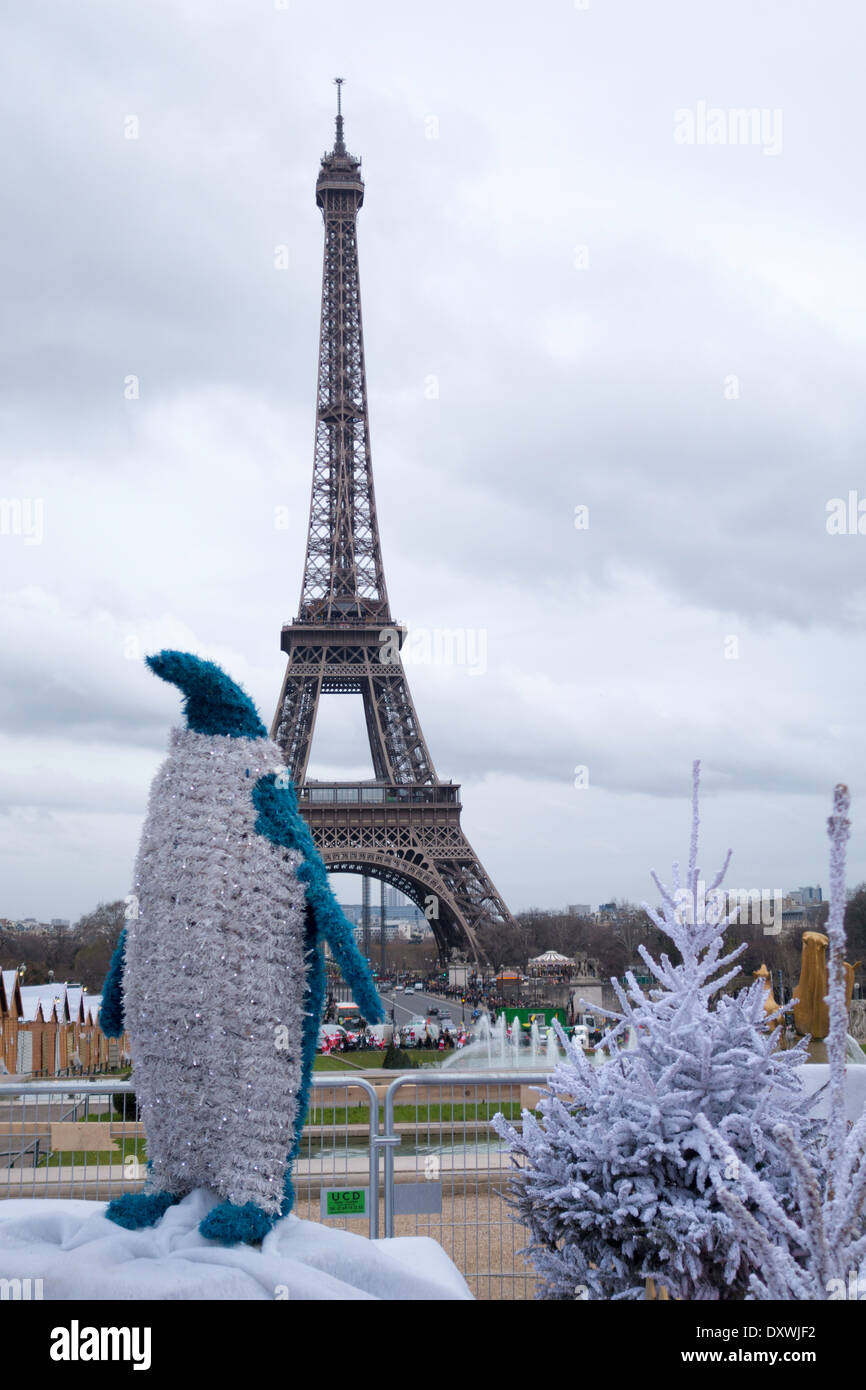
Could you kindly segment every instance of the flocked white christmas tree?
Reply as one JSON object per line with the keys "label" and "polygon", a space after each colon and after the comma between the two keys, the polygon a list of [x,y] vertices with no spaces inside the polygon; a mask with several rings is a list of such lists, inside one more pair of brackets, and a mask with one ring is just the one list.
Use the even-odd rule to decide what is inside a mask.
{"label": "flocked white christmas tree", "polygon": [[[830,839],[830,907],[827,925],[830,1024],[827,1047],[830,1066],[829,1113],[817,1159],[805,1151],[792,1125],[780,1123],[773,1137],[788,1158],[795,1190],[794,1210],[781,1204],[773,1187],[760,1172],[740,1167],[737,1189],[715,1175],[719,1199],[733,1223],[734,1237],[748,1253],[753,1269],[749,1282],[749,1296],[762,1299],[830,1300],[866,1297],[866,1111],[849,1132],[845,1094],[845,1065],[847,1045],[847,1015],[844,962],[845,847],[850,831],[848,790],[842,785],[835,788],[833,813],[827,822]],[[723,1132],[706,1117],[699,1122],[712,1151],[731,1170],[733,1156]]]}
{"label": "flocked white christmas tree", "polygon": [[[652,874],[662,901],[658,910],[642,905],[679,954],[676,964],[665,953],[656,961],[642,945],[638,949],[655,983],[645,991],[629,971],[626,989],[613,982],[621,1006],[605,1042],[611,1059],[595,1066],[559,1032],[567,1054],[549,1080],[536,1117],[525,1111],[520,1134],[500,1115],[492,1123],[510,1147],[515,1163],[509,1201],[531,1236],[528,1251],[540,1278],[539,1298],[642,1298],[649,1277],[674,1297],[701,1299],[744,1298],[752,1270],[749,1250],[726,1202],[735,1193],[747,1214],[756,1207],[738,1173],[761,1174],[782,1213],[792,1202],[787,1151],[772,1133],[782,1120],[808,1146],[807,1127],[801,1117],[802,1085],[795,1068],[805,1060],[801,1048],[785,1052],[778,1047],[778,1032],[767,1029],[762,980],[732,995],[723,991],[740,971],[734,964],[746,944],[726,952],[723,933],[737,914],[725,915],[722,883],[731,852],[704,896],[697,862],[699,763],[694,764],[691,844],[685,885],[675,863],[671,889]],[[717,1137],[712,1144],[701,1126],[707,1121]],[[618,1039],[629,1037],[632,1046],[620,1052]]]}

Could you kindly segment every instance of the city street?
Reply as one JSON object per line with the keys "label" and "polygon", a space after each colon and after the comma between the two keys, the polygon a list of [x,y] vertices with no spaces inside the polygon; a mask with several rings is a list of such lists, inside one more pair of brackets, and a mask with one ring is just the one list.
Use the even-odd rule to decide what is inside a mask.
{"label": "city street", "polygon": [[390,1022],[392,1008],[395,1012],[395,1021],[398,1027],[405,1024],[410,1018],[419,1015],[430,1016],[431,1007],[439,1010],[439,1015],[451,1017],[458,1026],[464,1019],[467,1024],[471,1023],[473,1005],[462,1006],[458,999],[439,997],[424,991],[411,990],[407,993],[382,992],[382,997]]}

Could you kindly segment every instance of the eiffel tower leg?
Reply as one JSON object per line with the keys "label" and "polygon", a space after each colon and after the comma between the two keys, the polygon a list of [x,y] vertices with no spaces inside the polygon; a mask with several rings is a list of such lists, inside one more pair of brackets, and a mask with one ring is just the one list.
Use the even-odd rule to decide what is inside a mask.
{"label": "eiffel tower leg", "polygon": [[478,928],[497,924],[512,923],[512,918],[504,902],[471,846],[461,831],[462,853],[444,858],[434,857],[435,867],[447,889],[457,915],[462,932],[471,942],[477,958],[480,950],[476,935]]}
{"label": "eiffel tower leg", "polygon": [[281,749],[292,779],[296,786],[305,781],[322,682],[321,675],[294,675],[290,659],[287,669],[271,730],[271,737]]}
{"label": "eiffel tower leg", "polygon": [[375,658],[368,666],[374,673],[367,676],[363,691],[365,715],[376,775],[394,783],[424,785],[436,782],[436,774],[418,720],[402,664],[383,668],[383,674],[375,674]]}

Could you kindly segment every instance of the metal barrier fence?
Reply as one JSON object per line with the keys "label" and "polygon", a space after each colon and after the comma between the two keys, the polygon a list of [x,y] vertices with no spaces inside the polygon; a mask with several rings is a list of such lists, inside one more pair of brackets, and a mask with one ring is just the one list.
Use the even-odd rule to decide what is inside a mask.
{"label": "metal barrier fence", "polygon": [[384,1097],[385,1236],[424,1235],[436,1238],[462,1272],[476,1298],[498,1300],[531,1299],[537,1282],[521,1251],[529,1241],[526,1229],[514,1223],[504,1197],[512,1159],[488,1122],[500,1110],[518,1127],[522,1108],[533,1109],[539,1088],[546,1084],[547,1073],[462,1073],[447,1071],[416,1071],[392,1080]]}
{"label": "metal barrier fence", "polygon": [[[0,1198],[82,1198],[107,1201],[123,1193],[141,1191],[146,1179],[145,1137],[131,1082],[38,1082],[0,1084]],[[379,1228],[379,1101],[375,1090],[363,1076],[314,1078],[309,1111],[293,1173],[297,1212],[307,1219],[322,1219],[321,1191],[331,1188],[356,1189],[364,1193],[364,1213],[369,1237],[377,1239]],[[336,1224],[346,1227],[350,1217],[335,1217]]]}
{"label": "metal barrier fence", "polygon": [[[476,1297],[496,1300],[532,1298],[535,1278],[519,1252],[526,1241],[525,1229],[514,1224],[502,1195],[508,1181],[510,1158],[488,1122],[498,1110],[518,1123],[522,1106],[534,1107],[534,1089],[544,1085],[546,1073],[487,1074],[419,1070],[393,1078],[331,1073],[315,1076],[301,1147],[293,1169],[296,1214],[303,1219],[328,1222],[370,1237],[420,1235],[436,1238],[458,1266]],[[127,1082],[45,1082],[0,1084],[0,1197],[86,1198],[100,1201],[143,1188],[146,1172],[144,1129],[135,1111],[134,1086]]]}
{"label": "metal barrier fence", "polygon": [[[380,1226],[379,1099],[374,1086],[362,1076],[340,1077],[332,1074],[315,1077],[299,1152],[293,1167],[292,1179],[296,1196],[294,1212],[303,1219],[331,1221],[344,1228],[367,1229],[370,1239],[378,1238]],[[347,1194],[349,1202],[340,1202],[340,1192]]]}

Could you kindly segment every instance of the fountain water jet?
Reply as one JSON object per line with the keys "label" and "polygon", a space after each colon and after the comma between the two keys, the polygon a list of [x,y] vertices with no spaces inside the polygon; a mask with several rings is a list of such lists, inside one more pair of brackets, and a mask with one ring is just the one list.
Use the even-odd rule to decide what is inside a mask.
{"label": "fountain water jet", "polygon": [[542,1041],[540,1025],[535,1020],[529,1031],[528,1046],[523,1043],[522,1026],[517,1019],[509,1029],[503,1012],[492,1026],[487,1015],[482,1015],[478,1022],[475,1039],[463,1048],[447,1055],[440,1065],[441,1069],[451,1068],[458,1071],[552,1071],[565,1054],[552,1027],[547,1030],[546,1040]]}

